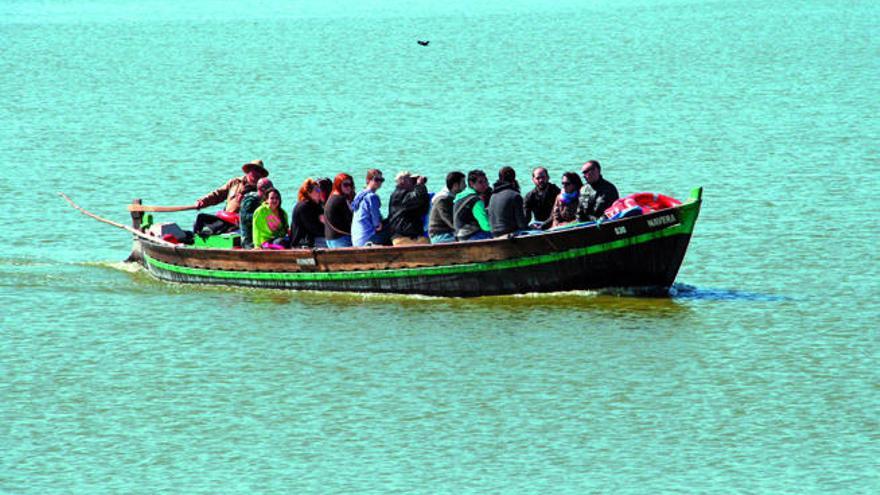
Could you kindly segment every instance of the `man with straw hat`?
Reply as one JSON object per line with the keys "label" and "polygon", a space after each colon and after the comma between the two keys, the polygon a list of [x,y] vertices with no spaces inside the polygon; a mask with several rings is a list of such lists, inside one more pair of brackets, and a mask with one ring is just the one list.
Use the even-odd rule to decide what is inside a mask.
{"label": "man with straw hat", "polygon": [[258,180],[269,175],[261,160],[254,160],[242,165],[243,176],[230,179],[222,186],[198,199],[195,204],[198,210],[219,204],[225,200],[226,204],[224,210],[219,212],[217,216],[208,214],[198,214],[193,229],[195,233],[206,236],[233,230],[239,222],[237,217],[246,188],[250,190],[255,189]]}

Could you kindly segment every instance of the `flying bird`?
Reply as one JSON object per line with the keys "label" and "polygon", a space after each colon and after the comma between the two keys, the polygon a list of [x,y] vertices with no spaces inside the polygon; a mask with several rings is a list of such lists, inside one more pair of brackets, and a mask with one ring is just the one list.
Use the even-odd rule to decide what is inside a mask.
{"label": "flying bird", "polygon": [[425,40],[426,41],[421,40],[417,40],[417,43],[422,46],[428,46],[430,42],[431,41]]}

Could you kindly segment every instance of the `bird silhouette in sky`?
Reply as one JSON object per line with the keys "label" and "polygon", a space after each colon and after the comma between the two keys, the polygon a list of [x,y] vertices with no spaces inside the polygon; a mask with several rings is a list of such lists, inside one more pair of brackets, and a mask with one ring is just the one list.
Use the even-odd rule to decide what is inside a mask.
{"label": "bird silhouette in sky", "polygon": [[421,40],[417,40],[417,43],[422,46],[428,46],[430,42],[431,41],[425,40],[426,41]]}

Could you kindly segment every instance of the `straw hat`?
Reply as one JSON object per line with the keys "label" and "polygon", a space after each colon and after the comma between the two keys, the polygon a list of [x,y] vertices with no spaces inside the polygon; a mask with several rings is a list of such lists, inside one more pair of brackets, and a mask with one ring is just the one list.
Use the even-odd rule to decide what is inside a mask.
{"label": "straw hat", "polygon": [[262,160],[257,159],[244,164],[242,167],[242,172],[247,173],[249,169],[256,169],[262,172],[262,177],[265,177],[269,175],[269,171],[265,168]]}

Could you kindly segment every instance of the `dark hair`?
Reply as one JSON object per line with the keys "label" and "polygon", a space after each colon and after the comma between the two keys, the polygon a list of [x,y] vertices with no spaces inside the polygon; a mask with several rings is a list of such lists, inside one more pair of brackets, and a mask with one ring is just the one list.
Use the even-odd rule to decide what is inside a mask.
{"label": "dark hair", "polygon": [[597,171],[601,172],[601,166],[599,162],[595,160],[588,160],[584,165],[590,164],[591,165],[596,167]]}
{"label": "dark hair", "polygon": [[451,190],[453,187],[455,185],[462,181],[465,177],[465,174],[459,171],[454,171],[448,173],[446,177],[446,184],[447,188]]}
{"label": "dark hair", "polygon": [[537,166],[539,167],[535,167],[532,171],[532,176],[534,179],[535,173],[539,170],[544,170],[544,171],[548,176],[549,178],[549,172],[546,167],[542,166]]}
{"label": "dark hair", "polygon": [[566,178],[570,182],[576,184],[576,189],[580,189],[583,185],[582,180],[578,173],[572,172],[565,172],[562,177],[564,181]]}
{"label": "dark hair", "polygon": [[333,185],[333,181],[329,178],[324,177],[317,179],[317,181],[321,190],[323,201],[330,195]]}
{"label": "dark hair", "polygon": [[481,177],[487,177],[484,171],[479,169],[475,169],[468,172],[467,177],[467,184],[470,185],[474,183]]}
{"label": "dark hair", "polygon": [[282,196],[279,190],[273,187],[267,190],[266,189],[264,202],[268,202],[269,197],[273,192],[277,194],[279,198],[279,208],[281,207],[282,201]]}
{"label": "dark hair", "polygon": [[499,171],[499,181],[504,182],[510,183],[514,183],[516,178],[516,174],[514,169],[509,166],[504,166]]}

